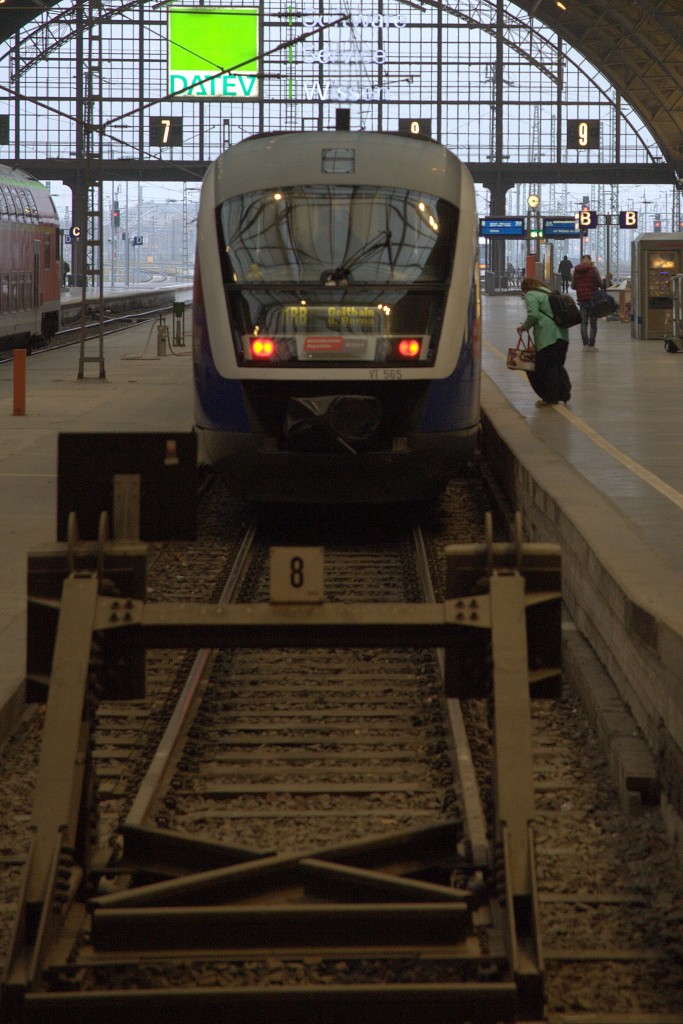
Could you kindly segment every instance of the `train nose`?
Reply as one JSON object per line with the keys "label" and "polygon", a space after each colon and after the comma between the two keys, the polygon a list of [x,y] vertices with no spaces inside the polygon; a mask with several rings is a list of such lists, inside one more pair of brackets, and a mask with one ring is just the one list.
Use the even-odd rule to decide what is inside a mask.
{"label": "train nose", "polygon": [[379,428],[382,417],[382,408],[378,399],[372,396],[349,395],[314,397],[291,397],[288,402],[284,429],[284,441],[287,447],[301,451],[333,451],[346,450],[355,454],[368,446]]}

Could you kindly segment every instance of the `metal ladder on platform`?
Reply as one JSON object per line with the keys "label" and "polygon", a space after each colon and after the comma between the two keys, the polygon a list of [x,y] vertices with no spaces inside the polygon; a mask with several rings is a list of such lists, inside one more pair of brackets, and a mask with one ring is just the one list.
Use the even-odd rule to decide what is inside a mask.
{"label": "metal ladder on platform", "polygon": [[[101,171],[103,153],[102,118],[102,51],[101,0],[89,0],[87,11],[87,71],[85,77],[86,90],[84,138],[87,180],[87,206],[84,243],[85,249],[82,287],[80,344],[78,380],[85,378],[85,363],[97,363],[99,370],[99,379],[106,379],[104,352],[103,199],[103,191]],[[92,303],[97,305],[98,331],[88,338],[87,316]],[[88,301],[88,286],[97,294]]]}

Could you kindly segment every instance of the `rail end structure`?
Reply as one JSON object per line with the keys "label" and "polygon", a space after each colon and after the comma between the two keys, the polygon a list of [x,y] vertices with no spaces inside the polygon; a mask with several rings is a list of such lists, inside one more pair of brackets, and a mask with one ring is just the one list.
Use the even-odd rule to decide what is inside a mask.
{"label": "rail end structure", "polygon": [[[60,598],[50,597],[56,629],[33,817],[34,841],[25,871],[21,907],[0,995],[0,1018],[3,1023],[118,1021],[122,1012],[144,1012],[144,1004],[170,1022],[213,1020],[234,1010],[245,1023],[294,1009],[301,1024],[320,1019],[320,1006],[328,1006],[328,1021],[346,1020],[354,1013],[369,1024],[387,1020],[387,1007],[401,1006],[401,1021],[423,1021],[426,1007],[435,1022],[541,1019],[543,1015],[543,966],[534,860],[530,701],[535,679],[560,679],[560,557],[558,547],[523,543],[519,519],[513,543],[448,548],[450,594],[441,603],[403,604],[146,604],[139,594],[102,594],[106,558],[121,569],[132,590],[142,589],[144,554],[125,543],[102,540],[94,568],[78,566],[75,540]],[[413,932],[417,943],[447,947],[450,939],[462,959],[476,908],[468,896],[426,885],[406,896],[406,880],[381,874],[376,865],[426,837],[394,836],[370,850],[307,851],[302,857],[250,857],[249,852],[206,850],[207,867],[191,869],[194,852],[183,848],[184,875],[110,896],[93,897],[90,882],[95,854],[96,794],[89,762],[91,724],[107,671],[126,651],[150,648],[389,647],[446,648],[448,695],[468,696],[463,665],[477,646],[489,668],[494,712],[495,771],[495,815],[490,862],[499,884],[497,905],[489,908],[490,917],[501,920],[507,976],[488,981],[475,955],[471,969],[480,981],[399,991],[399,987],[351,985],[318,991],[210,992],[105,993],[52,991],[55,977],[72,976],[74,968],[64,951],[79,922],[111,959],[129,942],[156,935],[169,956],[168,935],[191,936],[218,949],[246,932],[280,950],[293,928],[304,948],[324,927],[327,947],[358,945],[369,931],[375,945],[405,946]],[[311,907],[262,915],[256,926],[239,901],[226,908],[226,894],[245,883],[252,893],[281,885],[354,886],[364,895],[316,919]],[[160,830],[158,841],[170,849],[174,837]],[[454,836],[443,833],[438,840],[455,847]],[[49,587],[65,568],[61,562]]]}
{"label": "rail end structure", "polygon": [[485,633],[470,630],[463,643],[446,651],[446,688],[450,697],[492,696],[494,716],[494,769],[493,774],[495,815],[494,869],[505,883],[507,945],[521,1005],[529,1017],[542,1015],[544,970],[536,880],[533,824],[534,810],[530,696],[557,696],[561,678],[561,552],[558,545],[523,542],[521,514],[516,513],[511,543],[493,543],[492,518],[487,515],[485,544],[452,546],[446,549],[447,571],[446,595],[471,608],[483,603],[488,612]]}

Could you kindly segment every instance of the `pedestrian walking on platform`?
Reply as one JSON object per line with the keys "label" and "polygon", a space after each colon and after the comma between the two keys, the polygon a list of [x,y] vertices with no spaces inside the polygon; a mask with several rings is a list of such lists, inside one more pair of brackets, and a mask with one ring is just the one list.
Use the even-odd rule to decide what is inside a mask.
{"label": "pedestrian walking on platform", "polygon": [[569,259],[567,255],[565,255],[558,265],[558,270],[561,277],[561,288],[562,292],[568,292],[570,287],[571,273],[573,267],[573,263]]}
{"label": "pedestrian walking on platform", "polygon": [[594,293],[603,287],[602,279],[589,254],[584,254],[581,259],[581,263],[575,267],[571,284],[572,288],[576,290],[578,303],[581,314],[581,333],[584,351],[594,351],[597,332],[597,317],[590,313]]}
{"label": "pedestrian walking on platform", "polygon": [[521,289],[526,304],[527,316],[521,327],[525,330],[533,330],[536,352],[534,372],[528,374],[529,381],[534,391],[540,396],[541,402],[536,404],[555,404],[568,401],[571,393],[571,383],[564,365],[568,348],[568,331],[555,323],[549,299],[551,289],[543,282],[535,278],[525,277],[522,282]]}

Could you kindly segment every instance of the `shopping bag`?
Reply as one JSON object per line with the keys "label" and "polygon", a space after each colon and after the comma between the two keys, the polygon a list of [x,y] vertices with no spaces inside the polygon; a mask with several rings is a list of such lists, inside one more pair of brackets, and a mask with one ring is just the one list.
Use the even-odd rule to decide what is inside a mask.
{"label": "shopping bag", "polygon": [[[531,339],[528,331],[524,332],[521,328],[518,328],[518,342],[516,348],[508,348],[507,363],[507,368],[514,370],[520,370],[526,372],[534,372],[535,368],[535,360],[536,350]],[[526,341],[524,338],[524,333],[526,333]]]}

